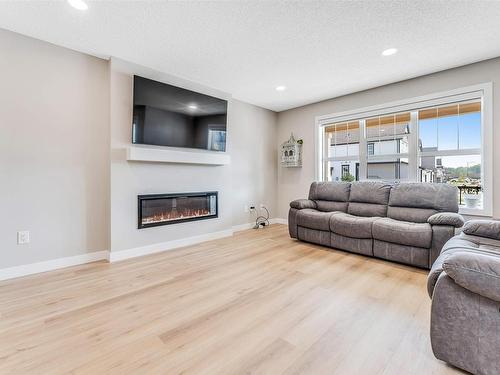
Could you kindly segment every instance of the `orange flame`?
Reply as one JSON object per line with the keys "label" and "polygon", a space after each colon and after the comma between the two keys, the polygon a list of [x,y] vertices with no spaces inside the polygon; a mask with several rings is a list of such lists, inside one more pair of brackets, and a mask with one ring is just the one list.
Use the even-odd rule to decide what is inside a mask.
{"label": "orange flame", "polygon": [[142,224],[148,224],[162,222],[198,217],[209,216],[211,212],[207,209],[185,209],[179,210],[174,210],[166,212],[159,213],[142,218]]}

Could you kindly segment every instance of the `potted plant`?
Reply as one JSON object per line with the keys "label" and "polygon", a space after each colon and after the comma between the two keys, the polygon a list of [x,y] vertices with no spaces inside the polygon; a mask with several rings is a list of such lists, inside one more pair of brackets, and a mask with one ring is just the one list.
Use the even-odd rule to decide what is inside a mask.
{"label": "potted plant", "polygon": [[481,199],[481,195],[480,193],[478,194],[465,194],[464,197],[465,204],[467,208],[476,208],[479,206]]}
{"label": "potted plant", "polygon": [[346,182],[353,182],[355,179],[355,177],[349,173],[346,174],[341,177],[341,181]]}

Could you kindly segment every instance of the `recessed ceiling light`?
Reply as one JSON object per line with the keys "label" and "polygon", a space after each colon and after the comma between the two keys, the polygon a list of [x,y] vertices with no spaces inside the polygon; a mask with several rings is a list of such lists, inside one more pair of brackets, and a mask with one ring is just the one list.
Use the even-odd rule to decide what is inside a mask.
{"label": "recessed ceiling light", "polygon": [[282,85],[278,86],[274,89],[277,91],[284,91],[286,90],[286,86]]}
{"label": "recessed ceiling light", "polygon": [[81,10],[86,10],[88,9],[88,5],[82,0],[68,0],[68,3],[73,7],[76,9]]}
{"label": "recessed ceiling light", "polygon": [[390,56],[395,54],[399,51],[398,50],[397,48],[389,48],[387,49],[382,52],[382,56]]}
{"label": "recessed ceiling light", "polygon": [[189,105],[188,108],[192,110],[195,110],[199,108],[195,105]]}

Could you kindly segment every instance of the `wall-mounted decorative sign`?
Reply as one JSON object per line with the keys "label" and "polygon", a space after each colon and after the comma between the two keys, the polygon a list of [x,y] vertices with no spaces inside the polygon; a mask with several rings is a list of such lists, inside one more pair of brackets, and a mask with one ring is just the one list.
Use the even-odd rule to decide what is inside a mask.
{"label": "wall-mounted decorative sign", "polygon": [[302,167],[302,149],[303,141],[302,139],[296,140],[292,133],[288,141],[282,143],[281,148],[281,165],[284,167]]}

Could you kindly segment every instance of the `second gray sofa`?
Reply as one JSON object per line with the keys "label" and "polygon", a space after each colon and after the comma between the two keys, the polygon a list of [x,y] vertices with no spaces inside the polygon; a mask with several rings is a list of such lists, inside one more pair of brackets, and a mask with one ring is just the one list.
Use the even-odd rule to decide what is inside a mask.
{"label": "second gray sofa", "polygon": [[351,183],[323,182],[313,182],[310,188],[308,199],[300,199],[291,202],[288,220],[290,236],[294,238],[334,248],[381,258],[425,268],[430,268],[448,239],[454,236],[455,228],[463,226],[463,219],[458,213],[457,188],[446,184],[410,183],[403,183],[392,185],[379,182],[355,182]]}
{"label": "second gray sofa", "polygon": [[431,342],[433,351],[436,357],[458,367],[478,375],[500,375],[500,221],[473,220],[466,223],[461,234],[449,240],[444,246],[439,257],[434,264],[428,277],[428,291],[432,298],[431,319]]}

